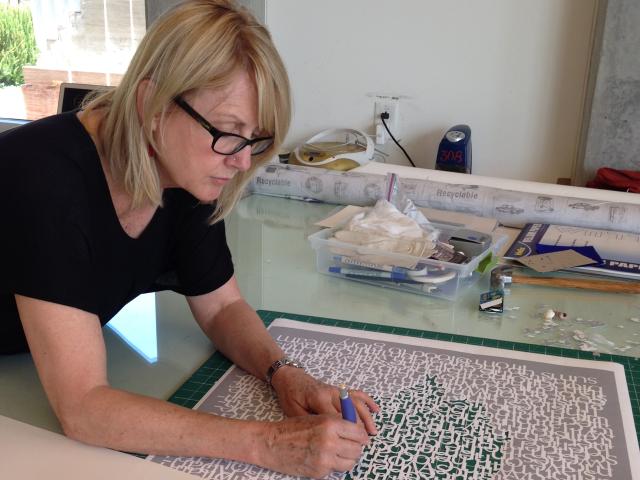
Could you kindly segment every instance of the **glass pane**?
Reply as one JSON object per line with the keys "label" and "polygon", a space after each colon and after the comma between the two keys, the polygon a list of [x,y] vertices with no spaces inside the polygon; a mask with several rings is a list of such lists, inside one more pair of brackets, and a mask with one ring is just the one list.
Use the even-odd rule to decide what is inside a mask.
{"label": "glass pane", "polygon": [[56,113],[60,83],[72,83],[99,85],[117,85],[145,31],[145,0],[0,0],[0,117],[32,120]]}
{"label": "glass pane", "polygon": [[146,293],[138,296],[119,311],[106,325],[117,333],[130,347],[144,358],[148,363],[155,363],[158,359],[158,347],[156,329],[156,297],[154,293]]}

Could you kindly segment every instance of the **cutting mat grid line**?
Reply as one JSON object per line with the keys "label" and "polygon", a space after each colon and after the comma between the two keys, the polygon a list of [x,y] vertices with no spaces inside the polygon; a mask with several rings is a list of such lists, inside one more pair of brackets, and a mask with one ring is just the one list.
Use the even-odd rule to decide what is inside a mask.
{"label": "cutting mat grid line", "polygon": [[[309,323],[413,337],[518,351],[543,354],[585,360],[609,361],[619,363],[624,367],[631,403],[633,416],[638,440],[640,444],[640,359],[631,357],[607,354],[595,354],[590,352],[539,345],[428,331],[349,321],[340,320],[279,312],[261,310],[257,312],[268,327],[274,319],[283,318]],[[189,408],[193,408],[215,383],[233,364],[220,353],[216,352],[169,398],[169,402]]]}

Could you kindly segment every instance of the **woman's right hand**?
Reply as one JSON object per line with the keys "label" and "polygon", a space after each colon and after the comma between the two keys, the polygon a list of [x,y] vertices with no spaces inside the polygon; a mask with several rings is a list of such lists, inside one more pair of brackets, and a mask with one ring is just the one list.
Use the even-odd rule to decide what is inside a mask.
{"label": "woman's right hand", "polygon": [[288,418],[283,421],[267,424],[266,435],[264,439],[265,453],[262,464],[266,467],[286,474],[316,478],[323,478],[335,471],[347,472],[352,469],[362,455],[363,447],[369,443],[369,438],[362,424],[357,424],[344,420],[338,414],[325,414],[321,415],[310,415]]}

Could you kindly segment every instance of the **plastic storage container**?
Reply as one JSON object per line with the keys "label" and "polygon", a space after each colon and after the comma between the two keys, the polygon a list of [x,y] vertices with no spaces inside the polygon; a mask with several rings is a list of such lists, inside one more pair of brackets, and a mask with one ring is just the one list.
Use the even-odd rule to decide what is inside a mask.
{"label": "plastic storage container", "polygon": [[[308,239],[316,253],[317,268],[320,273],[373,285],[453,300],[465,289],[474,284],[482,274],[476,270],[482,260],[491,254],[496,255],[507,239],[506,235],[493,234],[491,244],[481,253],[471,258],[468,263],[461,264],[445,262],[432,259],[388,252],[341,242],[331,237],[336,229],[327,228],[310,235]],[[443,236],[448,236],[457,230],[446,226],[433,224],[442,231]]]}

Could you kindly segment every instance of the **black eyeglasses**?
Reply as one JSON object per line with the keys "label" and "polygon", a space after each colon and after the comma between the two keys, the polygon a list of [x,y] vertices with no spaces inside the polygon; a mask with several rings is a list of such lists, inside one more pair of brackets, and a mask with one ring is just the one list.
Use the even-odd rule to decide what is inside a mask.
{"label": "black eyeglasses", "polygon": [[212,150],[217,153],[223,155],[232,155],[238,153],[247,146],[250,146],[252,156],[258,155],[263,153],[273,145],[274,137],[261,137],[249,139],[237,134],[226,132],[219,130],[212,125],[201,115],[196,111],[183,99],[179,96],[175,96],[174,102],[205,129],[211,134],[213,138],[211,146]]}

